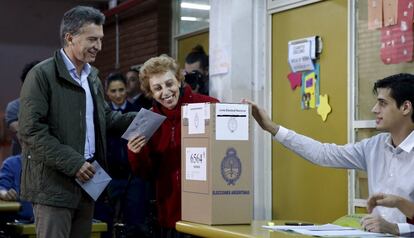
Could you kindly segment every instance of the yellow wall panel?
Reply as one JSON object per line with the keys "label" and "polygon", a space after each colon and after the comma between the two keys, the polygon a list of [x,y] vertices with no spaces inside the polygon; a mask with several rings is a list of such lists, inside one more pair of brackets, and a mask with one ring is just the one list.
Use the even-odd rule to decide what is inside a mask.
{"label": "yellow wall panel", "polygon": [[207,55],[209,55],[208,51],[209,49],[209,32],[206,32],[195,35],[194,35],[181,39],[178,40],[178,50],[177,59],[179,63],[181,68],[184,68],[185,57],[186,57],[188,53],[190,53],[193,48],[198,44],[200,44],[204,49]]}
{"label": "yellow wall panel", "polygon": [[[272,20],[272,117],[277,123],[323,142],[342,144],[347,143],[347,1],[341,0],[329,0],[274,14]],[[306,161],[286,149],[278,143],[274,143],[272,149],[273,165],[273,192],[273,219],[297,219],[323,223],[330,222],[347,213],[347,170],[320,167]],[[300,106],[300,89],[291,90],[287,78],[290,69],[287,62],[288,56],[288,41],[306,37],[315,35],[321,36],[323,41],[323,51],[320,57],[320,94],[328,94],[332,111],[325,123],[317,113],[316,109],[302,110]]]}

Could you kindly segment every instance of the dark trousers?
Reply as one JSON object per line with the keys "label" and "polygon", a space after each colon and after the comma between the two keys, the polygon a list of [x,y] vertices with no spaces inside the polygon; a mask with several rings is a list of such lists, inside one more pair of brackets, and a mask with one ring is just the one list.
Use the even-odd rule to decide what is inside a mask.
{"label": "dark trousers", "polygon": [[36,230],[36,238],[46,238],[50,237],[59,238],[70,238],[91,237],[92,219],[94,207],[94,201],[87,195],[83,193],[77,208],[73,209],[67,208],[50,206],[39,204],[34,204],[34,210]]}

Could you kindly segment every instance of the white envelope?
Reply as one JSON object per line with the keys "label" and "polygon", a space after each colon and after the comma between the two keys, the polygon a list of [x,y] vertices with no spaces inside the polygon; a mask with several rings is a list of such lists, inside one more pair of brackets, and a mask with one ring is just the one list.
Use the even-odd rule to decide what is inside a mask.
{"label": "white envelope", "polygon": [[144,108],[142,108],[138,113],[125,132],[121,137],[129,141],[129,140],[133,139],[138,136],[141,135],[145,136],[145,139],[148,141],[154,133],[159,127],[166,118],[166,117],[157,113],[151,111]]}
{"label": "white envelope", "polygon": [[76,178],[76,182],[96,201],[108,184],[112,179],[111,178],[106,172],[99,164],[97,161],[91,162],[94,167],[96,172],[95,173],[94,177],[88,181],[84,183],[77,179]]}

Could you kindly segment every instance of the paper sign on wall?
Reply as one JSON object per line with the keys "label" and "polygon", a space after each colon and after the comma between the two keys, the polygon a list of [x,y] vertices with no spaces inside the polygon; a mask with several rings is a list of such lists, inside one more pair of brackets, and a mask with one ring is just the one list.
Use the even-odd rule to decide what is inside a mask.
{"label": "paper sign on wall", "polygon": [[383,5],[382,0],[368,0],[368,29],[372,30],[375,29],[381,28],[383,24],[383,17],[382,19],[383,13]]}
{"label": "paper sign on wall", "polygon": [[311,55],[312,55],[311,51],[312,49],[311,45],[311,41],[310,41],[306,39],[302,39],[304,40],[289,41],[288,46],[288,59],[292,72],[304,71],[307,70],[313,70],[314,68]]}
{"label": "paper sign on wall", "polygon": [[383,9],[384,21],[383,19],[384,26],[389,26],[398,24],[397,23],[397,13],[398,1],[396,0],[383,0]]}
{"label": "paper sign on wall", "polygon": [[247,104],[216,104],[216,140],[249,140],[249,108]]}
{"label": "paper sign on wall", "polygon": [[191,180],[206,181],[207,177],[206,178],[207,171],[206,173],[207,167],[207,158],[206,151],[207,151],[205,147],[187,147],[186,150],[186,170],[185,172],[186,180]]}
{"label": "paper sign on wall", "polygon": [[315,70],[311,71],[304,72],[302,76],[301,97],[301,108],[305,110],[315,108],[319,106],[319,86],[320,82],[319,73],[319,64],[315,64]]}
{"label": "paper sign on wall", "polygon": [[398,25],[388,26],[381,29],[381,48],[380,53],[381,59],[384,64],[394,64],[411,61],[413,60],[413,28],[412,24],[413,20],[414,0],[405,0],[398,3]]}

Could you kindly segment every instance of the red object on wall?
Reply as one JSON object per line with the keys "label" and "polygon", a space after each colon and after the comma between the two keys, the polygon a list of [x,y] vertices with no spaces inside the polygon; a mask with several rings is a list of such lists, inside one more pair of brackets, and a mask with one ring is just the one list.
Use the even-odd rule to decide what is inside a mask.
{"label": "red object on wall", "polygon": [[412,61],[413,59],[413,26],[414,4],[414,0],[398,0],[398,20],[397,25],[389,26],[385,27],[381,29],[381,60],[386,64],[399,64],[397,63]]}

